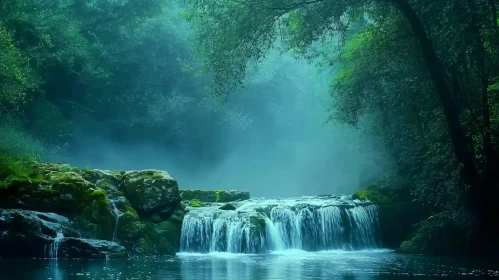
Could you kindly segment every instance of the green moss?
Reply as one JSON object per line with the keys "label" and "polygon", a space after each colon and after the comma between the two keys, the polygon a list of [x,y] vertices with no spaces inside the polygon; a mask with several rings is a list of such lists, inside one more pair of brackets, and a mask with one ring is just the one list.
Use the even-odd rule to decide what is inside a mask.
{"label": "green moss", "polygon": [[150,255],[154,253],[154,246],[152,242],[149,237],[145,236],[141,238],[135,243],[134,250],[137,254],[144,255]]}
{"label": "green moss", "polygon": [[468,249],[471,243],[466,234],[468,231],[464,222],[463,224],[453,219],[455,215],[448,212],[443,212],[432,216],[416,225],[416,229],[412,234],[409,240],[402,242],[398,251],[402,253],[425,254],[433,255],[452,254],[463,253]]}
{"label": "green moss", "polygon": [[176,250],[175,249],[171,243],[167,238],[162,237],[159,241],[157,246],[156,247],[158,253],[164,255],[175,255]]}
{"label": "green moss", "polygon": [[228,203],[222,206],[218,208],[220,209],[223,210],[236,210],[236,207],[233,205],[229,203]]}
{"label": "green moss", "polygon": [[220,190],[218,191],[216,191],[216,202],[227,202],[225,201],[226,195],[226,191]]}
{"label": "green moss", "polygon": [[108,199],[105,191],[101,189],[97,189],[99,190],[94,190],[91,195],[91,196],[95,202],[99,203],[99,206],[106,207],[109,205],[109,201]]}
{"label": "green moss", "polygon": [[40,183],[45,182],[45,177],[44,179],[43,174],[34,168],[33,169],[34,162],[18,160],[12,157],[0,156],[0,178],[1,186],[6,187],[11,181],[31,182]]}
{"label": "green moss", "polygon": [[189,202],[189,206],[192,207],[202,207],[202,204],[197,200],[192,200],[190,201]]}
{"label": "green moss", "polygon": [[132,216],[133,218],[138,219],[139,219],[139,215],[138,215],[137,211],[130,206],[128,206],[126,207],[126,211],[125,213]]}
{"label": "green moss", "polygon": [[370,186],[369,186],[365,189],[357,192],[352,195],[352,199],[366,200],[367,199],[379,205],[386,205],[390,204],[394,202],[394,200],[393,196],[388,189],[380,187],[376,185],[372,185]]}

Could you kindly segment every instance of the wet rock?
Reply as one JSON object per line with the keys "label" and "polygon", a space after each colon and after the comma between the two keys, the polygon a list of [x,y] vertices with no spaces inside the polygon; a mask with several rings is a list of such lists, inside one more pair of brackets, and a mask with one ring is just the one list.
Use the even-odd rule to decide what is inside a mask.
{"label": "wet rock", "polygon": [[115,242],[103,240],[88,239],[74,238],[66,238],[60,243],[58,253],[59,258],[73,258],[96,259],[120,259],[128,257],[126,249],[122,246]]}
{"label": "wet rock", "polygon": [[[56,163],[18,162],[23,174],[13,174],[5,178],[0,178],[0,209],[17,209],[0,214],[0,235],[1,240],[0,257],[9,254],[27,257],[43,257],[44,247],[53,245],[58,233],[65,237],[83,238],[81,240],[109,240],[118,241],[126,250],[143,255],[160,254],[174,254],[179,242],[176,234],[161,228],[161,235],[156,232],[157,225],[170,221],[175,224],[175,229],[180,229],[186,210],[182,205],[177,183],[167,172],[155,170],[131,171],[121,171],[95,170]],[[85,242],[68,241],[60,236],[57,244],[70,243],[64,249],[70,257],[101,258],[102,254],[97,254],[103,243]],[[81,251],[78,246],[84,246]]]}
{"label": "wet rock", "polygon": [[229,203],[228,203],[222,206],[218,208],[220,209],[223,210],[236,210],[236,207],[233,205]]}
{"label": "wet rock", "polygon": [[141,171],[130,171],[125,173],[122,178],[122,189],[133,208],[136,209],[140,216],[146,217],[151,216],[157,212],[166,209],[170,209],[172,210],[177,207],[180,202],[180,195],[178,189],[177,183],[166,171],[152,170],[143,170]]}
{"label": "wet rock", "polygon": [[79,233],[73,227],[73,223],[65,217],[52,213],[42,213],[33,211],[17,210],[8,210],[0,209],[0,256],[5,257],[44,257],[44,249],[49,245],[53,243],[59,231],[65,236],[79,237]]}

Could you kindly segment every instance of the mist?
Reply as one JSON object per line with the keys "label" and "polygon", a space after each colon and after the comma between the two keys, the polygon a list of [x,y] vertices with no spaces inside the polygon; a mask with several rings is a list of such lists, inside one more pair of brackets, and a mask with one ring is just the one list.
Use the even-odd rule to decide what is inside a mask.
{"label": "mist", "polygon": [[332,101],[328,93],[328,78],[333,73],[315,68],[305,62],[274,54],[253,76],[246,90],[232,96],[229,102],[221,106],[225,116],[215,123],[202,118],[192,120],[198,127],[202,127],[201,141],[195,143],[181,142],[169,145],[143,139],[132,143],[126,139],[113,139],[106,137],[105,128],[88,130],[73,133],[76,140],[72,154],[64,160],[75,165],[104,169],[132,170],[152,168],[166,170],[177,180],[181,189],[237,189],[250,191],[256,197],[275,197],[351,193],[381,175],[384,167],[382,146],[379,140],[367,136],[364,130],[340,125],[333,122],[327,122],[330,113],[328,109]]}
{"label": "mist", "polygon": [[[216,98],[209,96],[206,91],[210,83],[209,77],[198,77],[186,70],[169,78],[168,86],[149,97],[147,113],[141,117],[143,122],[157,128],[158,133],[143,132],[139,129],[125,129],[126,133],[115,133],[109,123],[81,115],[73,120],[73,129],[70,148],[56,154],[49,159],[92,168],[120,170],[159,169],[168,171],[178,182],[181,189],[247,190],[255,197],[279,197],[330,194],[349,194],[373,181],[383,173],[385,164],[383,147],[379,139],[368,136],[369,126],[368,118],[355,128],[328,121],[332,102],[329,92],[330,83],[336,72],[335,68],[320,68],[277,51],[272,51],[265,60],[249,73],[246,88],[230,96],[228,102],[223,104]],[[189,40],[189,26],[177,15],[181,8],[173,9],[167,23],[167,33],[158,35],[164,41],[149,44],[175,43],[171,60],[186,61],[191,51]],[[169,131],[169,137],[159,137],[160,131]],[[126,114],[109,108],[111,113],[117,116]],[[157,79],[166,79],[159,73]]]}

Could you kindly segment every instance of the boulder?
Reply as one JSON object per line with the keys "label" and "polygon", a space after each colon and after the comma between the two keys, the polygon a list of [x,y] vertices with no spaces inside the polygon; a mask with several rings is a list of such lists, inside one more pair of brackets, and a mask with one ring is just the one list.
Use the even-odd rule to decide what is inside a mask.
{"label": "boulder", "polygon": [[17,172],[2,173],[0,180],[0,209],[16,209],[0,211],[0,256],[43,257],[45,253],[59,252],[59,257],[82,258],[113,258],[122,257],[122,249],[143,255],[160,254],[172,255],[179,246],[182,221],[187,210],[182,206],[176,181],[166,172],[156,170],[122,171],[95,170],[56,163],[15,162]]}
{"label": "boulder", "polygon": [[118,259],[127,258],[128,256],[126,249],[122,246],[115,242],[103,240],[88,239],[74,238],[66,238],[61,241],[58,247],[58,258],[73,258],[96,259]]}
{"label": "boulder", "polygon": [[151,216],[157,212],[167,209],[173,212],[178,206],[181,200],[177,183],[167,172],[156,170],[143,170],[141,171],[131,171],[127,172],[123,175],[121,189],[122,189],[133,208],[136,209],[140,216],[147,217]]}
{"label": "boulder", "polygon": [[0,256],[5,257],[44,257],[44,252],[47,246],[53,243],[59,234],[63,233],[63,236],[75,237],[79,237],[79,232],[74,229],[72,223],[65,217],[52,213],[42,213],[33,211],[17,210],[10,210],[0,209]]}
{"label": "boulder", "polygon": [[219,207],[219,209],[224,210],[236,210],[236,207],[233,205],[229,203],[225,204],[223,206]]}

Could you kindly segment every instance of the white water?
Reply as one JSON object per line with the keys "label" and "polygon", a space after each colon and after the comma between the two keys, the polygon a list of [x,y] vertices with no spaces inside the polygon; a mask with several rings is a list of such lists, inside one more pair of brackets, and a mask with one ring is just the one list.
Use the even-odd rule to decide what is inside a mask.
{"label": "white water", "polygon": [[58,254],[59,246],[60,242],[64,239],[64,235],[63,235],[62,231],[58,231],[53,243],[49,245],[45,246],[44,251],[44,258],[54,259],[58,259]]}
{"label": "white water", "polygon": [[123,214],[116,206],[114,201],[112,200],[110,200],[110,204],[112,207],[111,211],[112,210],[115,216],[115,225],[113,233],[113,237],[112,241],[117,242],[117,234],[119,219]]}
{"label": "white water", "polygon": [[349,250],[372,249],[378,248],[377,236],[378,232],[378,209],[376,205],[349,200],[345,197],[335,197],[323,198],[305,197],[296,199],[268,200],[259,199],[234,203],[237,211],[228,211],[218,210],[219,204],[215,204],[211,207],[191,208],[183,223],[181,238],[181,252],[196,252],[200,253],[219,252],[255,254],[294,249],[309,251],[317,251],[343,249]]}

